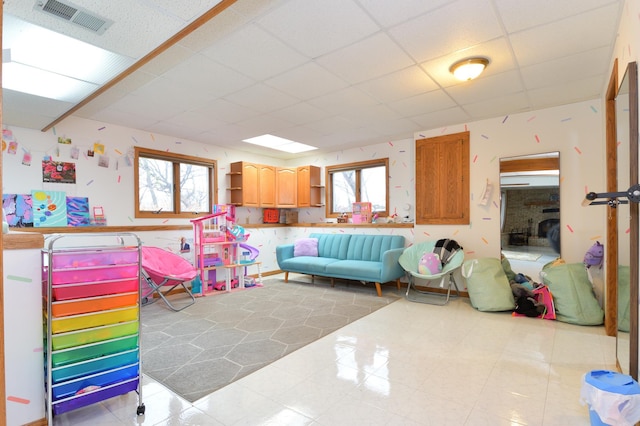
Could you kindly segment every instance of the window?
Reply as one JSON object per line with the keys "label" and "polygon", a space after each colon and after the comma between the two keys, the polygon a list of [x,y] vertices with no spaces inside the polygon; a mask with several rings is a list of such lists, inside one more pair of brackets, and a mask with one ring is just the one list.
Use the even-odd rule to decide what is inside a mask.
{"label": "window", "polygon": [[468,131],[460,133],[419,140],[416,141],[416,161],[415,165],[416,187],[416,224],[438,224],[442,225],[459,224],[469,224],[470,193],[469,188],[469,145],[470,135]]}
{"label": "window", "polygon": [[211,213],[213,204],[217,203],[217,197],[214,191],[216,187],[216,161],[202,158],[136,147],[134,164],[135,198],[135,217],[141,218],[160,217],[192,217],[197,213]]}
{"label": "window", "polygon": [[384,216],[388,215],[388,158],[326,167],[328,187],[327,195],[328,199],[326,217],[336,217],[342,213],[352,211],[352,202],[371,202],[373,211]]}

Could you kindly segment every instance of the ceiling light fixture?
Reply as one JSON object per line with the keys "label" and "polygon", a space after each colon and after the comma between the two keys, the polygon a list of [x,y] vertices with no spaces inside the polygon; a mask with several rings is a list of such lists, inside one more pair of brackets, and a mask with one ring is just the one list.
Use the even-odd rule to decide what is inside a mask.
{"label": "ceiling light fixture", "polygon": [[311,146],[283,138],[268,134],[263,135],[243,140],[245,142],[264,147],[291,153],[299,153],[317,149],[316,147]]}
{"label": "ceiling light fixture", "polygon": [[467,81],[477,78],[484,70],[489,63],[489,59],[482,57],[475,57],[471,58],[468,58],[457,62],[452,65],[449,70],[458,80]]}

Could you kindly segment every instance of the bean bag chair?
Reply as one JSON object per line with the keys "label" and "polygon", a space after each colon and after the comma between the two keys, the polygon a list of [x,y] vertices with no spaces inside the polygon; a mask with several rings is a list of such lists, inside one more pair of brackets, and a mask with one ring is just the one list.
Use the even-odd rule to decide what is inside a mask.
{"label": "bean bag chair", "polygon": [[604,318],[604,313],[596,298],[584,264],[580,263],[554,265],[552,266],[545,265],[541,273],[544,284],[548,286],[552,294],[556,312],[556,319],[563,322],[580,325],[602,325]]}
{"label": "bean bag chair", "polygon": [[501,260],[497,258],[479,258],[465,261],[462,266],[462,275],[466,280],[467,288],[471,304],[475,308],[480,311],[511,311],[515,309],[515,302],[510,284],[505,273]]}

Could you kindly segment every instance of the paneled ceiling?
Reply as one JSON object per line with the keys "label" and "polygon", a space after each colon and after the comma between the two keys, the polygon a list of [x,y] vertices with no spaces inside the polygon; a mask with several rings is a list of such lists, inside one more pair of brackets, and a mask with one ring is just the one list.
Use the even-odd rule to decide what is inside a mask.
{"label": "paneled ceiling", "polygon": [[[33,9],[40,0],[5,0],[4,13],[124,55],[143,65],[92,99],[76,105],[3,89],[3,120],[6,124],[44,130],[70,111],[77,116],[218,146],[250,151],[285,159],[295,156],[247,144],[241,140],[268,133],[318,147],[320,153],[414,137],[413,132],[602,97],[609,75],[609,68],[624,0],[271,0],[75,0],[71,3],[114,21],[102,36]],[[456,82],[448,69],[455,61],[477,55],[490,58],[490,65],[478,79],[468,82]],[[216,6],[224,10],[192,32],[187,31],[205,13]],[[163,44],[172,45],[148,62],[149,54]],[[173,44],[170,39],[182,31],[186,35]]]}

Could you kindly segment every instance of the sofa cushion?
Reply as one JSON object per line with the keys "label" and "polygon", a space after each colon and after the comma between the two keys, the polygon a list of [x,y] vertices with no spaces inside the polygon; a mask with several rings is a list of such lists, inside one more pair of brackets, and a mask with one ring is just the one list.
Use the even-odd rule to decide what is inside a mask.
{"label": "sofa cushion", "polygon": [[326,266],[326,273],[332,276],[340,277],[348,279],[356,279],[366,281],[376,282],[380,280],[382,267],[382,263],[378,262],[357,260],[339,260],[327,265]]}
{"label": "sofa cushion", "polygon": [[282,260],[279,265],[282,270],[321,275],[326,273],[326,266],[330,264],[335,263],[338,259],[333,258],[306,256],[299,256]]}
{"label": "sofa cushion", "polygon": [[349,242],[352,236],[351,234],[333,234],[311,233],[310,238],[318,238],[318,256],[320,257],[338,259],[346,259]]}
{"label": "sofa cushion", "polygon": [[311,256],[318,257],[318,242],[317,238],[301,238],[296,240],[294,244],[294,256]]}
{"label": "sofa cushion", "polygon": [[397,235],[392,236],[388,235],[352,235],[349,244],[346,259],[351,260],[361,260],[366,261],[381,262],[383,253],[389,249],[404,248],[404,237]]}

